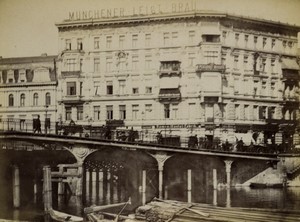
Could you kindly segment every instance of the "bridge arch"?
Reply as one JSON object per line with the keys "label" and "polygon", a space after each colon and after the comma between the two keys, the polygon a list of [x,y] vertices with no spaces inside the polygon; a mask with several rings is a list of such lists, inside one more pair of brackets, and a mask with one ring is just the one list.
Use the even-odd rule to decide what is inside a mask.
{"label": "bridge arch", "polygon": [[133,209],[144,202],[149,201],[158,194],[157,185],[158,176],[157,167],[157,161],[146,152],[139,150],[113,149],[110,147],[103,147],[88,155],[83,162],[83,193],[87,202],[86,205],[97,204],[104,204],[127,201],[130,196],[134,204],[130,207]]}

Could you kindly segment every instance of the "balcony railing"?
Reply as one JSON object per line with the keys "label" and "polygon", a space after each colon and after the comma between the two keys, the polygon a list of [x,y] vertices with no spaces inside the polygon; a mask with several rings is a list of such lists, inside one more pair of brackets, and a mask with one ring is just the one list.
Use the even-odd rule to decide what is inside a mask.
{"label": "balcony railing", "polygon": [[[167,147],[175,149],[192,149],[205,151],[206,150],[210,150],[218,152],[235,153],[247,152],[248,153],[253,153],[253,155],[259,155],[255,153],[270,153],[293,152],[297,152],[297,149],[292,149],[292,147],[287,147],[283,144],[279,145],[253,144],[247,147],[243,142],[235,143],[222,142],[219,138],[215,138],[212,140],[207,140],[207,138],[194,136],[189,136],[171,135],[169,129],[161,130],[157,133],[156,131],[146,130],[119,129],[109,126],[110,125],[102,126],[80,125],[73,122],[73,124],[65,124],[57,122],[47,122],[46,124],[42,121],[37,125],[34,120],[14,119],[0,121],[0,132],[17,135],[19,133],[24,133],[20,135],[24,135],[31,136],[35,134],[39,135],[63,138],[68,137],[68,139],[79,137],[92,139],[112,143],[120,143],[160,147]],[[210,130],[215,130],[215,124],[211,124],[205,127]],[[13,147],[0,143],[2,147],[13,149]]]}

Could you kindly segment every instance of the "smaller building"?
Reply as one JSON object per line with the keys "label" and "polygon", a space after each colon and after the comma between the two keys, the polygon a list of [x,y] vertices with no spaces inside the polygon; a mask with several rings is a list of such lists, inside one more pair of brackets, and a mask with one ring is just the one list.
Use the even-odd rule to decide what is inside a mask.
{"label": "smaller building", "polygon": [[56,56],[48,56],[45,54],[34,57],[6,58],[0,58],[0,92],[1,96],[0,105],[0,114],[1,128],[10,129],[19,129],[31,131],[33,128],[34,119],[40,118],[42,131],[50,130],[54,130],[54,126],[50,126],[56,119],[56,88],[57,84],[56,71]]}

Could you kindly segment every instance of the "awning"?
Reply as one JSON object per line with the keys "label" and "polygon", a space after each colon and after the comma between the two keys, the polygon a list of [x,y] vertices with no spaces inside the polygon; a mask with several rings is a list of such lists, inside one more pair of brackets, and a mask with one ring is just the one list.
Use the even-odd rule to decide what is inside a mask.
{"label": "awning", "polygon": [[253,138],[251,133],[245,133],[247,134],[243,133],[235,133],[235,136],[237,140],[241,140],[242,139],[244,144],[248,146],[249,145],[250,145],[252,141],[253,145],[255,142]]}
{"label": "awning", "polygon": [[180,96],[180,92],[179,88],[171,88],[165,89],[167,88],[162,88],[161,90],[160,88],[159,95],[168,95],[172,94],[177,95],[179,94]]}
{"label": "awning", "polygon": [[179,77],[174,77],[175,76],[171,77],[162,77],[160,80],[160,88],[163,89],[172,89],[177,88],[179,87],[179,83],[180,79]]}
{"label": "awning", "polygon": [[177,101],[181,99],[181,94],[179,88],[161,88],[159,92],[159,100],[162,101],[168,101],[175,100]]}
{"label": "awning", "polygon": [[298,70],[300,69],[299,66],[295,60],[290,59],[282,58],[282,63],[281,65],[282,69],[287,69]]}

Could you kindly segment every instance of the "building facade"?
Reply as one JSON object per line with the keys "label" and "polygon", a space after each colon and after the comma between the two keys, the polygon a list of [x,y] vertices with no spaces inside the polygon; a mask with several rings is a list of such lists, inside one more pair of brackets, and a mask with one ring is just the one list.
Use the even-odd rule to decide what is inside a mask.
{"label": "building facade", "polygon": [[0,92],[1,96],[0,117],[2,123],[1,126],[10,129],[19,129],[31,131],[33,128],[33,120],[38,118],[39,114],[42,125],[42,133],[47,128],[48,132],[55,128],[49,124],[56,121],[56,89],[57,85],[56,74],[56,64],[55,66],[57,56],[49,56],[45,55],[34,57],[10,58],[0,58]]}
{"label": "building facade", "polygon": [[245,142],[264,143],[299,143],[299,130],[296,126],[299,119],[299,57],[297,57],[297,36],[300,28],[285,24],[218,13],[201,13],[194,12],[173,13],[127,17],[118,17],[102,19],[67,20],[57,24],[59,35],[58,81],[57,96],[58,121],[69,123],[72,119],[75,123],[100,126],[114,121],[122,126],[156,132],[160,131],[167,135],[178,135],[184,137],[196,134],[211,141],[215,139],[232,142],[242,138]]}

